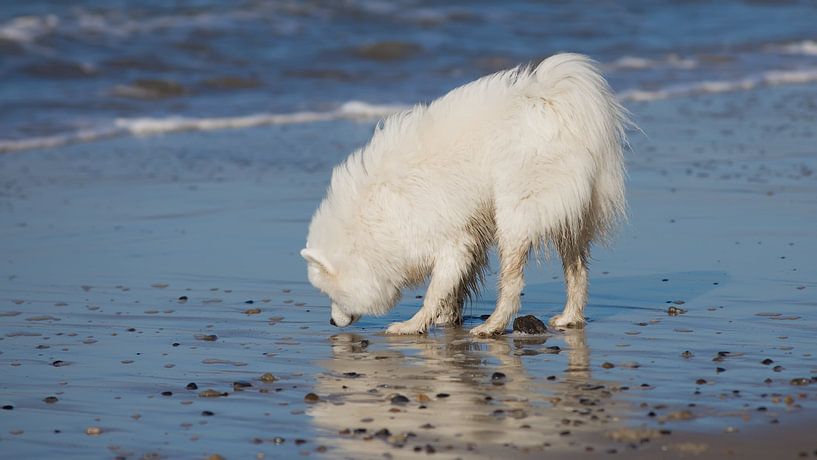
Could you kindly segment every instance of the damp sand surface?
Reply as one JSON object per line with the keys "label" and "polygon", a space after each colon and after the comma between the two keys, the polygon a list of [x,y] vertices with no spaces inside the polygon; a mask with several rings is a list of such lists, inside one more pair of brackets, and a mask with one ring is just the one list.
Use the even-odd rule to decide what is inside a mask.
{"label": "damp sand surface", "polygon": [[[329,325],[328,301],[308,284],[299,254],[310,216],[323,194],[331,166],[370,136],[371,123],[342,121],[141,138],[122,138],[61,148],[0,155],[0,450],[10,458],[249,458],[417,458],[578,457],[590,454],[608,458],[797,458],[817,456],[817,262],[817,153],[814,146],[817,87],[805,85],[629,105],[645,134],[634,133],[630,154],[630,218],[611,249],[595,249],[587,328],[531,336],[512,333],[494,339],[472,338],[459,328],[437,329],[423,337],[389,337],[381,333],[389,322],[408,318],[420,306],[422,291],[406,292],[398,308],[384,318],[367,318],[342,331]],[[544,319],[560,311],[564,288],[557,262],[529,266],[522,312]],[[492,310],[495,276],[492,272],[481,298],[467,308],[466,329]]]}

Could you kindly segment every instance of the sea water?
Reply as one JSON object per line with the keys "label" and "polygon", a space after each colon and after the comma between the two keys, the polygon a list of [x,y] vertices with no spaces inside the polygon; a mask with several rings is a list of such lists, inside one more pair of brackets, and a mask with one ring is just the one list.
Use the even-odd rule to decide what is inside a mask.
{"label": "sea water", "polygon": [[342,118],[380,116],[414,103],[429,101],[466,82],[501,69],[537,62],[552,53],[567,51],[586,53],[598,61],[623,100],[650,100],[701,93],[745,90],[759,86],[817,81],[817,4],[808,1],[776,2],[727,0],[722,2],[632,1],[589,2],[471,1],[436,2],[412,0],[280,1],[112,1],[31,1],[0,4],[0,151],[12,151],[82,142],[106,137],[197,129],[218,129]]}

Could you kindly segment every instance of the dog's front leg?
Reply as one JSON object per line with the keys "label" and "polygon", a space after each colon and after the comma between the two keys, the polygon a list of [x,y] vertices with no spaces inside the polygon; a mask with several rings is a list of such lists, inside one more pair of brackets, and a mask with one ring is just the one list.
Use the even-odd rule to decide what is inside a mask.
{"label": "dog's front leg", "polygon": [[388,328],[386,332],[390,334],[404,335],[425,333],[437,317],[441,314],[446,302],[461,283],[469,268],[468,261],[469,254],[466,247],[450,247],[439,252],[435,260],[431,278],[421,309],[408,321],[392,323]]}
{"label": "dog's front leg", "polygon": [[524,284],[524,269],[530,247],[529,242],[522,239],[522,243],[510,244],[500,242],[499,252],[500,258],[500,266],[499,293],[495,310],[486,322],[470,330],[471,335],[488,336],[502,334],[510,321],[520,308],[520,297]]}

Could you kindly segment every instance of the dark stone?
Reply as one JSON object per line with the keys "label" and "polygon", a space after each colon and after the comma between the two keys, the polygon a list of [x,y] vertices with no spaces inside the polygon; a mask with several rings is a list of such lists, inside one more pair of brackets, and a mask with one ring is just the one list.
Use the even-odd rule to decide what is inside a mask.
{"label": "dark stone", "polygon": [[186,389],[189,390],[197,390],[198,388],[197,384],[193,382],[186,384]]}
{"label": "dark stone", "polygon": [[527,315],[525,316],[515,318],[513,325],[513,330],[516,331],[528,334],[545,334],[547,331],[546,325],[539,319],[532,315]]}
{"label": "dark stone", "polygon": [[403,395],[399,394],[396,394],[390,398],[391,404],[398,405],[404,405],[410,402],[409,398]]}
{"label": "dark stone", "polygon": [[494,372],[491,377],[491,380],[494,385],[503,385],[506,379],[506,375],[504,373],[498,372]]}
{"label": "dark stone", "polygon": [[239,391],[245,388],[253,387],[252,386],[252,384],[248,382],[244,381],[236,381],[234,382],[233,383],[233,388],[235,391]]}

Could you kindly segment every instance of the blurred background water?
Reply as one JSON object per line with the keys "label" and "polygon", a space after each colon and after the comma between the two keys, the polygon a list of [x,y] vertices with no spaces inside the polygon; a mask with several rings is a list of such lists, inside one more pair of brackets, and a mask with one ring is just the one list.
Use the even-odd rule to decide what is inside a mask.
{"label": "blurred background water", "polygon": [[[760,85],[817,81],[817,3],[810,1],[729,0],[714,2],[688,0],[543,2],[516,0],[497,2],[471,1],[434,2],[421,0],[265,1],[77,1],[32,0],[0,3],[0,151],[13,151],[138,132],[229,127],[230,120],[269,114],[324,113],[331,118],[348,101],[360,101],[351,112],[386,111],[379,104],[410,104],[433,99],[452,88],[487,73],[537,60],[560,51],[584,52],[601,62],[613,85],[624,100],[646,100],[699,93],[747,89]],[[181,123],[178,117],[205,119],[220,118],[222,123]],[[256,124],[299,121],[304,118],[262,118]]]}

